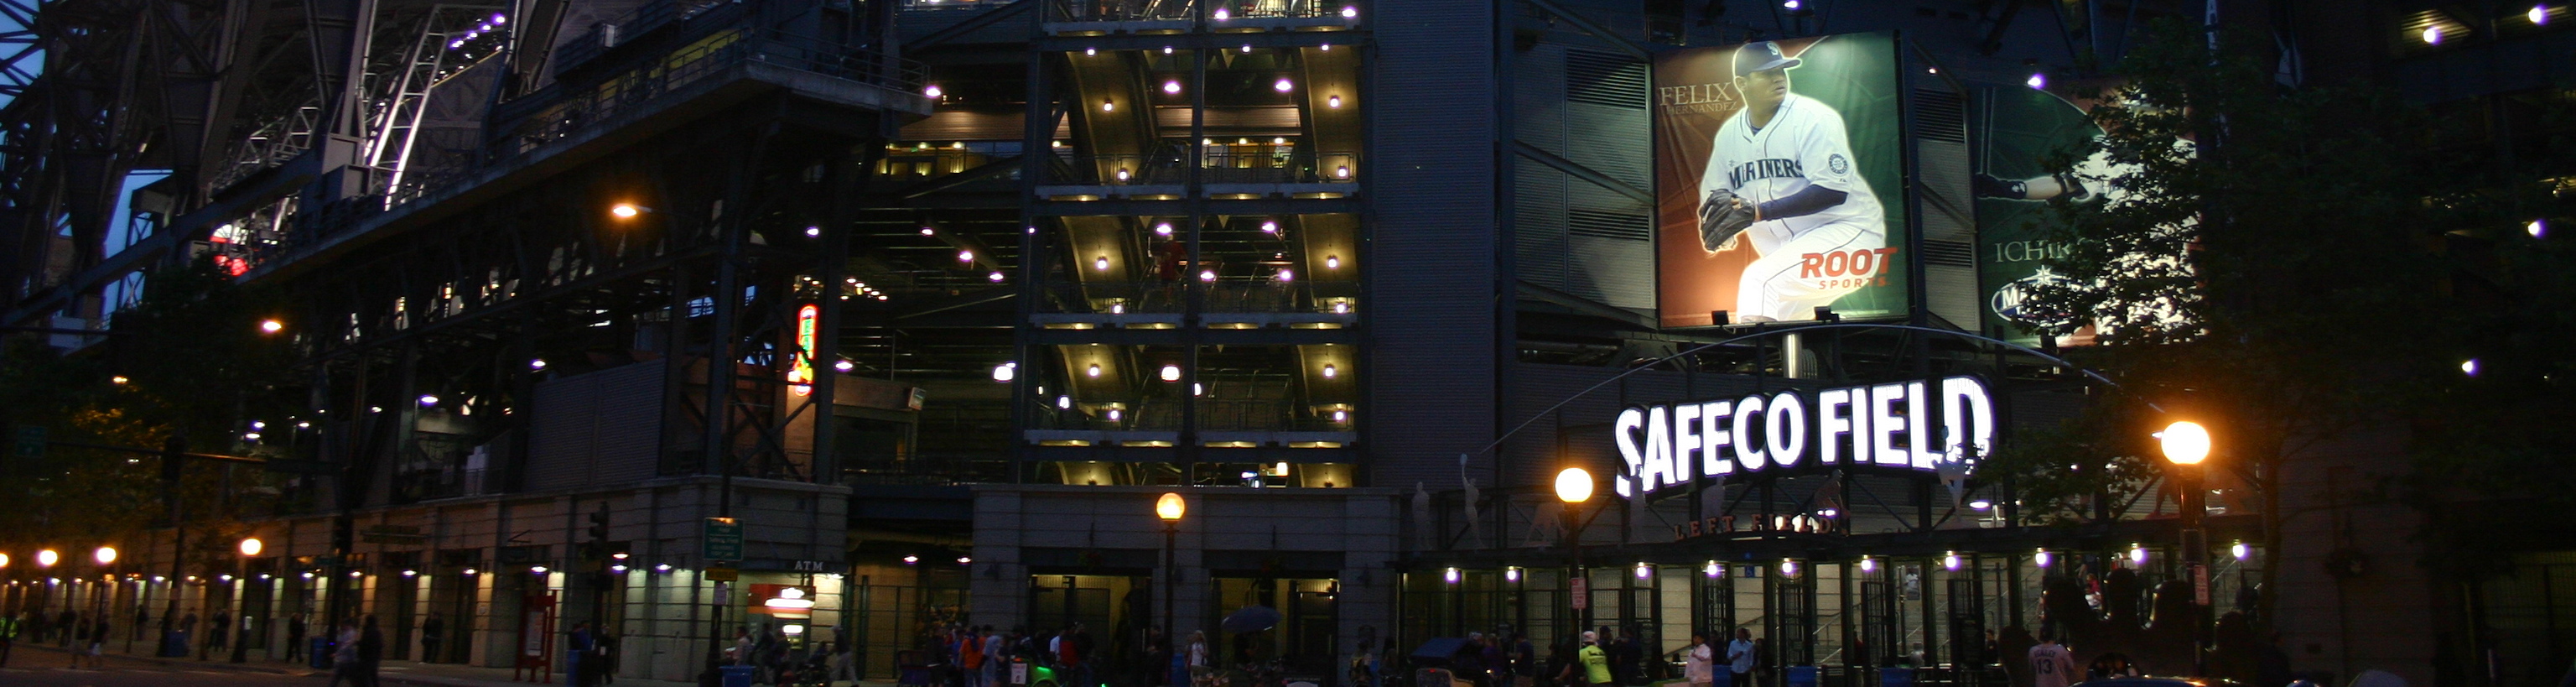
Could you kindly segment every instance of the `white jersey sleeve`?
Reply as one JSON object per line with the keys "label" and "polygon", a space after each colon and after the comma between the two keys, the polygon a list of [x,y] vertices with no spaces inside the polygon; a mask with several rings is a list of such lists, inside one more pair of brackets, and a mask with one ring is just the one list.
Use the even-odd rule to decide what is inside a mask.
{"label": "white jersey sleeve", "polygon": [[1849,143],[1845,124],[1838,112],[1819,103],[1801,103],[1815,106],[1800,108],[1801,119],[1797,124],[1805,129],[1799,133],[1799,164],[1809,184],[1824,187],[1849,194],[1865,194],[1869,191],[1859,177]]}

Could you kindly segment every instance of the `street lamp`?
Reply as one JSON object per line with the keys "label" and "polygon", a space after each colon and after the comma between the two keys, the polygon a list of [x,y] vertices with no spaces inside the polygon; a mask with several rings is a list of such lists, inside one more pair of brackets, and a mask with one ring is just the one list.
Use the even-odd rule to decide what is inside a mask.
{"label": "street lamp", "polygon": [[105,566],[113,564],[118,558],[118,552],[113,546],[101,546],[94,551],[93,559],[101,566]]}
{"label": "street lamp", "polygon": [[[236,586],[243,589],[245,593],[240,610],[246,610],[249,606],[247,596],[247,583],[249,579],[247,568],[250,558],[258,556],[264,548],[264,543],[256,537],[246,537],[238,543]],[[232,613],[236,628],[218,628],[218,632],[231,631],[236,632],[231,663],[246,663],[246,653],[249,636],[250,620],[245,613]]]}
{"label": "street lamp", "polygon": [[2201,522],[2205,507],[2205,491],[2202,485],[2203,472],[2199,467],[2211,451],[2212,441],[2205,427],[2190,421],[2175,421],[2155,435],[2166,459],[2178,468],[2173,471],[2180,502],[2182,562],[2193,586],[2193,650],[2195,675],[2206,675],[2202,652],[2202,641],[2206,626],[2206,611],[2209,604],[2205,538]]}
{"label": "street lamp", "polygon": [[60,555],[57,551],[50,549],[42,549],[36,555],[36,560],[39,566],[45,568],[50,568],[57,564],[60,560]]}
{"label": "street lamp", "polygon": [[1164,590],[1164,602],[1163,627],[1173,655],[1177,656],[1185,648],[1178,636],[1175,621],[1176,590],[1180,583],[1176,557],[1176,544],[1177,526],[1186,511],[1186,500],[1176,492],[1166,492],[1157,499],[1154,512],[1163,523],[1166,537],[1164,564],[1166,575],[1166,584]]}
{"label": "street lamp", "polygon": [[1582,505],[1592,497],[1595,486],[1592,476],[1581,467],[1568,467],[1559,472],[1554,484],[1555,493],[1564,506],[1561,536],[1569,554],[1569,567],[1565,583],[1566,597],[1577,614],[1568,614],[1574,625],[1568,637],[1576,636],[1588,621],[1587,581],[1584,577],[1580,531],[1583,524],[1578,515]]}

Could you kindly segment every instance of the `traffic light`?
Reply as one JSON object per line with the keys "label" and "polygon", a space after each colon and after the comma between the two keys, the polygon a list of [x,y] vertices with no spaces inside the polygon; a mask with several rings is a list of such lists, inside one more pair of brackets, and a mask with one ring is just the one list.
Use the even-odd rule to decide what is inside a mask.
{"label": "traffic light", "polygon": [[606,555],[609,527],[607,509],[603,508],[588,515],[587,539],[582,546],[583,557],[597,567],[597,562],[603,559]]}
{"label": "traffic light", "polygon": [[169,494],[176,494],[176,486],[181,479],[187,444],[184,438],[176,435],[166,438],[161,457],[161,478]]}

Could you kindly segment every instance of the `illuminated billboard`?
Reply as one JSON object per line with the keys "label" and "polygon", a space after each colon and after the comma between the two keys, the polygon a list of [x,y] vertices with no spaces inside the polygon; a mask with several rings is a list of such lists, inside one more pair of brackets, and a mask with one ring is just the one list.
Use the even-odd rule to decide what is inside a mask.
{"label": "illuminated billboard", "polygon": [[[1847,317],[1902,315],[1907,309],[1902,133],[1895,38],[1883,33],[1782,40],[1663,53],[1654,61],[1652,106],[1660,323],[1666,328],[1812,319],[1820,306]],[[1721,310],[1729,321],[1714,321]]]}
{"label": "illuminated billboard", "polygon": [[1979,152],[1974,186],[1979,238],[1979,282],[1985,296],[1981,309],[1985,331],[2004,331],[2003,339],[2024,345],[2039,345],[2039,336],[2024,330],[2033,327],[2069,332],[2057,341],[2062,345],[2086,345],[2093,339],[2094,326],[2078,326],[2073,314],[2050,311],[2029,298],[2036,287],[2061,278],[2044,265],[2046,260],[2063,257],[2063,246],[2049,239],[2050,223],[2059,221],[2046,205],[2049,201],[2088,202],[2099,196],[2076,176],[2051,174],[2044,161],[2056,154],[2084,144],[2102,133],[2083,108],[2050,92],[2024,87],[1997,86],[1976,89],[1969,112]]}

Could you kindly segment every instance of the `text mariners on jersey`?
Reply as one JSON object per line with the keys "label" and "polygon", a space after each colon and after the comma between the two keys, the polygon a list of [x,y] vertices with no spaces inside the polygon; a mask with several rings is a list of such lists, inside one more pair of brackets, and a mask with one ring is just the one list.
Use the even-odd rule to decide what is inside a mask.
{"label": "text mariners on jersey", "polygon": [[1794,468],[1811,459],[1819,466],[1866,465],[1926,471],[1970,460],[1991,450],[1995,427],[1994,403],[1985,384],[1975,376],[1941,378],[1934,387],[1918,381],[1831,388],[1813,392],[1813,403],[1799,390],[1751,394],[1741,398],[1624,408],[1613,422],[1613,438],[1626,470],[1614,483],[1614,492],[1624,497],[1692,484],[1693,477]]}
{"label": "text mariners on jersey", "polygon": [[1740,188],[1750,181],[1777,178],[1807,178],[1799,161],[1788,159],[1762,159],[1747,162],[1728,172],[1730,182],[1733,187]]}

